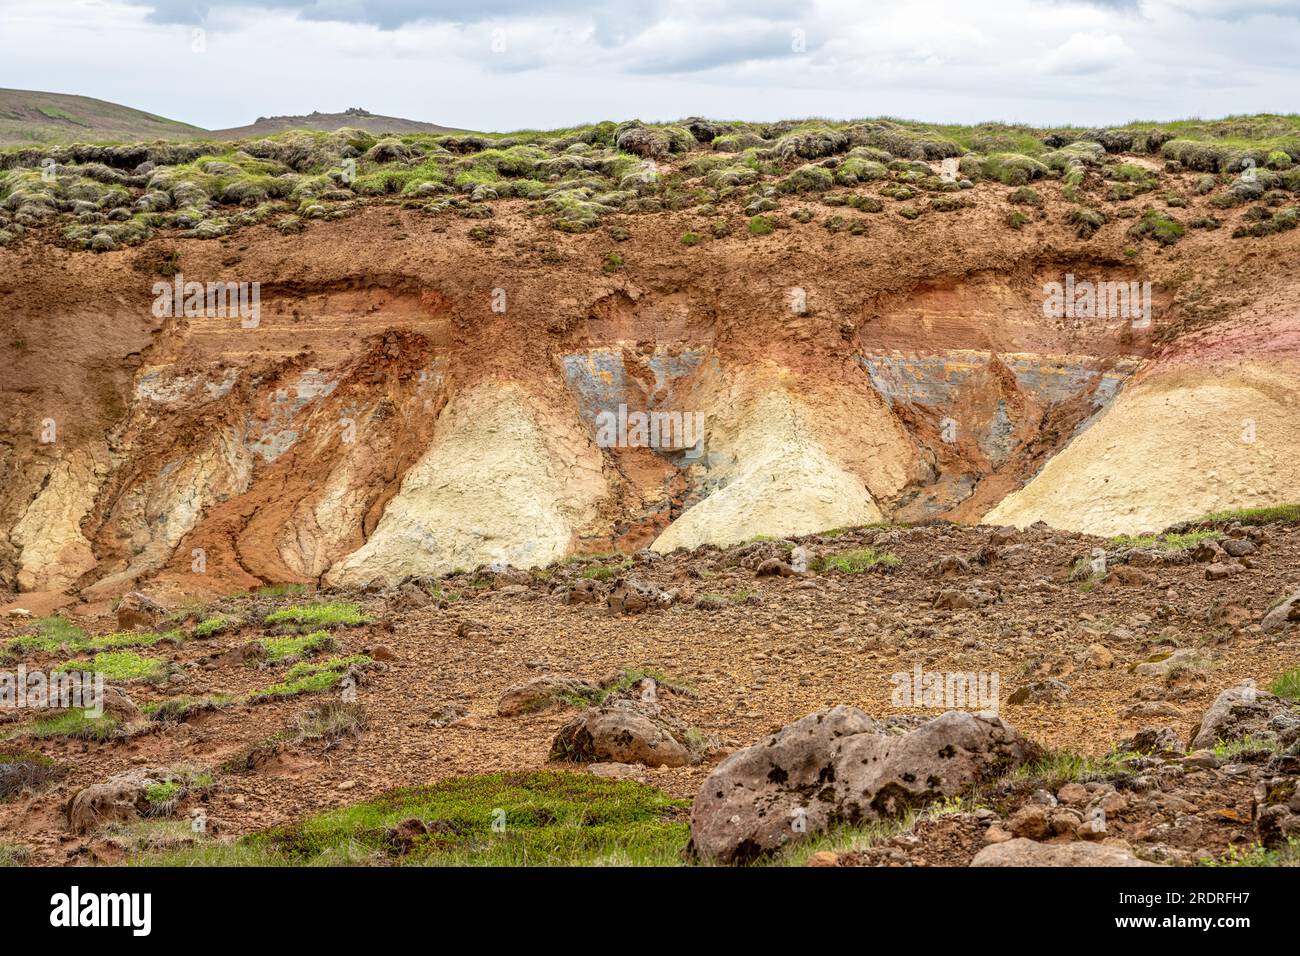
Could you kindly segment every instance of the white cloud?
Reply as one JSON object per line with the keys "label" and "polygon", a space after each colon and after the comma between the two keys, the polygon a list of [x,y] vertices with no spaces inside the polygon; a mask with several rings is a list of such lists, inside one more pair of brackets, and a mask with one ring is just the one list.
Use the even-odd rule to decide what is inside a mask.
{"label": "white cloud", "polygon": [[[842,116],[901,115],[938,121],[1006,120],[1090,124],[1255,111],[1289,111],[1297,84],[1295,0],[1008,0],[982,5],[963,0],[893,0],[868,6],[859,0],[647,0],[615,4],[602,0],[206,0],[6,0],[0,4],[0,33],[6,40],[4,84],[92,95],[212,128],[241,125],[259,116],[351,107],[471,128],[498,129],[563,125],[603,118],[669,119],[694,114],[756,119],[814,115]],[[208,53],[190,53],[190,26],[199,21],[208,32]],[[794,29],[807,39],[802,52],[791,48]],[[506,40],[504,52],[492,52],[493,30]]]}
{"label": "white cloud", "polygon": [[1075,75],[1089,74],[1124,66],[1133,52],[1120,36],[1112,34],[1094,34],[1074,33],[1068,40],[1051,50],[1037,61],[1037,66],[1041,73]]}

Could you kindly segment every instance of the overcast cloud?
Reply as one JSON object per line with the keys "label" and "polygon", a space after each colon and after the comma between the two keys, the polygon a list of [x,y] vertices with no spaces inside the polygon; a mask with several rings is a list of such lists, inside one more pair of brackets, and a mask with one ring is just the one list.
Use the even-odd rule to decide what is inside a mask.
{"label": "overcast cloud", "polygon": [[945,122],[1008,121],[1093,124],[1250,112],[1295,112],[1300,79],[1300,0],[823,0],[532,0],[0,0],[0,86],[92,95],[209,128],[243,125],[259,116],[364,107],[374,112],[481,130],[552,127],[605,118],[672,119],[694,114],[725,118],[764,119],[817,115],[843,118],[890,115]]}

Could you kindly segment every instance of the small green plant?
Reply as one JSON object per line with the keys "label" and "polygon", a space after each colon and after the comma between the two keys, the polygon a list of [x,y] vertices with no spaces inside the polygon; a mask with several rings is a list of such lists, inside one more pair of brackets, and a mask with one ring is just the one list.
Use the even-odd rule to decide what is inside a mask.
{"label": "small green plant", "polygon": [[125,730],[116,719],[106,714],[96,717],[81,709],[70,709],[36,720],[19,731],[26,736],[35,739],[64,738],[102,742],[119,738],[125,735]]}
{"label": "small green plant", "polygon": [[1175,244],[1185,234],[1185,225],[1157,209],[1147,209],[1140,218],[1129,230],[1129,236],[1138,239],[1150,238],[1164,246]]}
{"label": "small green plant", "polygon": [[[210,842],[132,858],[135,865],[311,865],[367,862],[444,866],[681,865],[680,851],[688,839],[687,813],[689,801],[675,799],[651,787],[631,781],[612,781],[586,774],[539,772],[467,777],[393,791],[372,800],[316,815],[295,824],[255,833],[233,843]],[[418,827],[400,827],[408,821],[418,821]]]}
{"label": "small green plant", "polygon": [[359,704],[340,701],[328,701],[300,713],[294,722],[299,740],[323,740],[331,743],[346,737],[360,737],[368,725],[364,709]]}
{"label": "small green plant", "polygon": [[1029,216],[1019,211],[1010,211],[1007,215],[1005,220],[1007,225],[1012,229],[1018,231],[1031,221]]}
{"label": "small green plant", "polygon": [[186,696],[178,696],[155,702],[149,702],[141,705],[140,711],[152,720],[165,723],[181,723],[198,714],[223,708],[235,702],[237,698],[230,694],[213,694],[197,698]]}
{"label": "small green plant", "polygon": [[1195,520],[1196,524],[1207,523],[1236,522],[1245,525],[1260,525],[1278,522],[1293,523],[1300,522],[1300,504],[1280,504],[1280,505],[1228,510],[1207,514]]}
{"label": "small green plant", "polygon": [[1110,539],[1110,546],[1119,549],[1158,549],[1171,552],[1186,550],[1205,540],[1216,540],[1222,538],[1221,532],[1206,530],[1198,530],[1184,533],[1170,533],[1139,536],[1121,535]]}
{"label": "small green plant", "polygon": [[168,804],[182,789],[181,784],[173,781],[150,784],[144,788],[145,799],[153,806]]}
{"label": "small green plant", "polygon": [[5,842],[0,842],[0,867],[9,867],[26,866],[31,862],[33,855],[30,849],[24,845]]}
{"label": "small green plant", "polygon": [[0,752],[0,766],[5,770],[0,775],[0,800],[4,800],[24,791],[36,789],[62,775],[64,769],[53,760],[35,751],[19,751],[17,752]]}
{"label": "small green plant", "polygon": [[119,682],[161,679],[167,672],[166,662],[144,657],[131,651],[99,652],[90,661],[76,660],[66,661],[56,669],[61,672],[86,671],[101,674],[106,681]]}
{"label": "small green plant", "polygon": [[814,561],[813,570],[820,573],[833,570],[846,574],[855,574],[878,568],[885,569],[898,566],[902,561],[892,553],[877,551],[871,548],[864,548],[821,557]]}
{"label": "small green plant", "polygon": [[276,662],[308,656],[327,651],[334,651],[337,647],[337,643],[327,630],[320,630],[298,637],[272,637],[264,638],[259,642],[266,652],[266,659],[271,662]]}
{"label": "small green plant", "polygon": [[275,597],[288,595],[305,593],[307,590],[307,585],[299,583],[282,583],[278,584],[268,585],[258,589],[255,593],[257,597]]}
{"label": "small green plant", "polygon": [[1008,202],[1014,204],[1025,205],[1037,208],[1043,206],[1043,200],[1040,194],[1033,187],[1023,186],[1012,191],[1008,196]]}
{"label": "small green plant", "polygon": [[242,622],[238,617],[224,614],[218,614],[205,619],[195,626],[193,633],[195,637],[207,638],[238,628]]}
{"label": "small green plant", "polygon": [[249,695],[248,700],[251,704],[273,699],[280,699],[332,689],[340,683],[352,666],[370,663],[370,658],[364,655],[355,655],[345,658],[332,658],[319,663],[301,662],[292,667],[281,682]]}
{"label": "small green plant", "polygon": [[1081,240],[1091,238],[1107,221],[1106,216],[1099,211],[1085,207],[1077,207],[1069,214],[1069,222],[1076,227],[1076,233]]}
{"label": "small green plant", "polygon": [[1230,846],[1224,856],[1217,859],[1210,857],[1202,857],[1197,862],[1197,866],[1210,867],[1300,867],[1300,840],[1292,838],[1277,848],[1269,849],[1258,844],[1245,848]]}
{"label": "small green plant", "polygon": [[1112,781],[1134,775],[1135,771],[1126,762],[1136,755],[1117,752],[1098,758],[1058,749],[1048,751],[1015,769],[1005,778],[1009,781],[1055,791],[1068,782]]}
{"label": "small green plant", "polygon": [[357,626],[370,623],[371,619],[362,613],[357,604],[348,602],[331,602],[321,604],[297,606],[279,610],[267,614],[264,620],[268,625],[284,624],[293,625],[302,631]]}
{"label": "small green plant", "polygon": [[680,240],[683,245],[689,246],[693,246],[697,245],[703,241],[703,237],[698,233],[691,231],[686,231],[681,235]]}
{"label": "small green plant", "polygon": [[1286,672],[1279,676],[1270,687],[1271,692],[1279,697],[1300,701],[1300,667]]}
{"label": "small green plant", "polygon": [[770,218],[760,214],[752,217],[748,223],[748,231],[753,236],[764,236],[770,234],[774,229],[774,221]]}
{"label": "small green plant", "polygon": [[1217,740],[1213,748],[1214,755],[1221,761],[1236,761],[1247,755],[1272,754],[1279,752],[1282,748],[1280,742],[1275,738],[1260,739],[1248,734],[1240,739],[1229,741]]}
{"label": "small green plant", "polygon": [[624,258],[619,254],[615,252],[610,252],[605,257],[602,268],[606,274],[611,274],[615,272],[624,265]]}

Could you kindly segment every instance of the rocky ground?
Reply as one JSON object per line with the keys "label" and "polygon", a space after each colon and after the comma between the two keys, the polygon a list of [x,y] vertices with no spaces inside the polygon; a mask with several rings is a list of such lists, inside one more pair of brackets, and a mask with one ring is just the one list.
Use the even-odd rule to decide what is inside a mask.
{"label": "rocky ground", "polygon": [[[1092,861],[1277,861],[1300,830],[1295,793],[1300,712],[1294,701],[1300,612],[1287,602],[1300,590],[1300,525],[1245,516],[1142,539],[1101,539],[1034,526],[1024,531],[954,525],[884,526],[720,548],[583,557],[529,572],[500,567],[365,591],[241,595],[199,606],[164,609],[130,595],[112,618],[69,618],[82,632],[12,612],[0,622],[10,669],[45,670],[98,653],[135,655],[93,665],[122,668],[105,741],[34,719],[26,710],[0,710],[0,827],[5,858],[50,866],[112,862],[150,847],[113,830],[142,816],[172,821],[202,818],[203,840],[226,841],[407,786],[488,773],[547,769],[641,781],[693,805],[690,834],[695,850],[738,862],[767,857],[826,865],[954,865]],[[992,701],[898,696],[918,667],[923,674],[971,674],[996,691],[997,718],[970,716]],[[729,801],[749,795],[720,832],[707,795],[729,778]],[[832,735],[821,717],[803,737],[783,726],[835,706],[844,730]],[[871,779],[846,771],[852,753],[871,753]],[[781,762],[762,756],[778,731],[785,734]],[[772,807],[799,822],[771,830]]]}

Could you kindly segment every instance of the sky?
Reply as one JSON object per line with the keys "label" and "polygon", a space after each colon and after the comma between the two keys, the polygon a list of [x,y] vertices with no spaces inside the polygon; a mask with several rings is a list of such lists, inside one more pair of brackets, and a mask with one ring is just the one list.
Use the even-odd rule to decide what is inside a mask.
{"label": "sky", "polygon": [[243,125],[263,116],[363,108],[375,113],[481,130],[552,128],[605,119],[669,120],[695,115],[724,119],[897,116],[934,122],[1008,121],[1044,125],[1096,125],[1261,112],[1295,112],[1300,91],[1300,0],[593,0],[0,0],[0,86],[93,96],[212,129]]}

